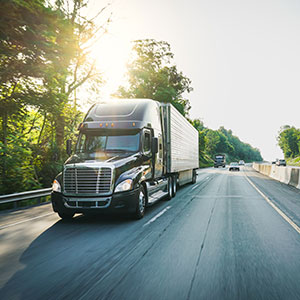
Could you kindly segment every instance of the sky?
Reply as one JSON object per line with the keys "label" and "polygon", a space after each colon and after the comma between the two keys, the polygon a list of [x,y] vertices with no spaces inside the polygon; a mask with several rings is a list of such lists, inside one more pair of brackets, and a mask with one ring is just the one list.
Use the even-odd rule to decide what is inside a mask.
{"label": "sky", "polygon": [[[106,35],[101,39],[94,52],[94,56],[98,58],[98,64],[107,77],[106,93],[113,92],[124,80],[124,75],[133,40],[151,38],[168,42],[174,55],[174,63],[192,82],[193,92],[186,95],[191,104],[190,117],[201,119],[208,128],[217,129],[222,126],[230,130],[244,142],[249,143],[260,150],[264,159],[269,161],[284,157],[277,144],[276,137],[281,126],[288,125],[300,127],[300,1],[296,0],[205,0],[114,0],[110,8],[113,13],[113,20]],[[92,12],[102,7],[108,2],[92,0],[90,8]]]}

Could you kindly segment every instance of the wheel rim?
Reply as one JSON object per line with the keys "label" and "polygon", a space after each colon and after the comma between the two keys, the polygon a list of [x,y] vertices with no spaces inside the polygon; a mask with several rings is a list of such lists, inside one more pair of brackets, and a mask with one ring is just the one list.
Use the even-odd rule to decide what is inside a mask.
{"label": "wheel rim", "polygon": [[176,192],[176,187],[177,189],[176,180],[174,177],[173,182],[173,189],[174,195]]}
{"label": "wheel rim", "polygon": [[140,191],[139,198],[139,209],[140,213],[143,213],[145,208],[145,197],[142,191]]}
{"label": "wheel rim", "polygon": [[169,182],[168,189],[169,195],[172,196],[172,180],[173,179],[169,178]]}

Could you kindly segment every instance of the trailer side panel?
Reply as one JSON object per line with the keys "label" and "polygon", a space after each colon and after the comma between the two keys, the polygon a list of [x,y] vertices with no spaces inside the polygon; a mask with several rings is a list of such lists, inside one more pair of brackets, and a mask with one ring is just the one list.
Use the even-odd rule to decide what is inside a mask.
{"label": "trailer side panel", "polygon": [[172,173],[187,170],[195,169],[199,167],[198,132],[172,105],[168,104],[165,107],[167,111],[168,132],[169,155],[168,172]]}

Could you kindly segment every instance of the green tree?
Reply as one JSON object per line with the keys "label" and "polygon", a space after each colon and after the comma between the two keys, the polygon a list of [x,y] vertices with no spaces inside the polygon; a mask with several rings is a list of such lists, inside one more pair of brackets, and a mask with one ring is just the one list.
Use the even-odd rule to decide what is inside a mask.
{"label": "green tree", "polygon": [[284,125],[286,126],[282,126],[280,130],[277,138],[278,142],[278,144],[282,150],[286,158],[293,158],[299,156],[300,148],[300,130],[295,128],[288,125]]}
{"label": "green tree", "polygon": [[127,75],[128,79],[128,87],[121,86],[114,96],[122,98],[148,98],[167,103],[171,103],[184,115],[188,114],[190,107],[190,103],[183,95],[192,91],[191,80],[178,71],[176,66],[172,62],[174,55],[171,51],[169,43],[162,41],[157,41],[153,39],[135,40],[134,42],[133,51],[133,59],[128,65],[128,71]]}
{"label": "green tree", "polygon": [[203,123],[200,119],[195,119],[190,123],[197,129],[199,136],[199,155],[202,156],[204,155],[206,144],[205,131],[205,127]]}
{"label": "green tree", "polygon": [[217,147],[220,141],[220,137],[218,133],[215,131],[207,128],[205,136],[206,137],[206,141],[205,146],[206,144],[205,150],[207,154],[208,154],[212,157],[216,154],[217,150]]}
{"label": "green tree", "polygon": [[[56,42],[59,32],[62,27],[62,17],[57,12],[44,5],[44,1],[38,0],[30,0],[26,1],[18,0],[12,0],[10,1],[1,1],[0,22],[0,99],[1,110],[0,113],[2,133],[0,141],[1,149],[1,173],[2,185],[6,187],[7,173],[8,169],[12,171],[11,161],[9,159],[14,150],[20,149],[19,144],[13,136],[18,136],[17,131],[19,125],[21,133],[25,125],[17,122],[21,119],[26,119],[26,115],[29,107],[35,107],[41,110],[52,105],[46,100],[44,83],[53,69],[53,65],[58,63],[61,57],[64,56],[64,49],[61,49]],[[16,166],[19,160],[15,159]],[[16,149],[12,148],[14,144]]]}
{"label": "green tree", "polygon": [[[69,1],[59,0],[55,1],[31,0],[2,0],[0,15],[1,19],[0,28],[0,122],[1,129],[0,140],[0,170],[1,174],[0,193],[14,192],[42,185],[48,186],[54,175],[58,170],[64,158],[62,150],[65,138],[74,138],[74,132],[79,119],[82,115],[71,101],[77,88],[89,82],[96,82],[101,85],[101,77],[95,67],[95,63],[89,57],[90,46],[101,36],[110,21],[110,17],[97,26],[95,20],[101,16],[105,8],[96,14],[95,18],[86,19],[81,11],[87,6],[88,1],[78,0]],[[14,181],[18,170],[18,182]]]}
{"label": "green tree", "polygon": [[203,152],[209,155],[213,159],[215,154],[221,153],[227,155],[227,162],[234,161],[244,160],[248,162],[255,161],[263,161],[259,150],[252,147],[248,144],[241,141],[238,137],[234,136],[231,130],[227,130],[223,127],[221,127],[217,130],[206,129],[204,130],[205,140],[205,148]]}
{"label": "green tree", "polygon": [[234,136],[231,130],[227,130],[223,127],[219,127],[218,132],[219,132],[226,137],[227,151],[224,152],[228,154],[229,161],[233,161],[244,160],[248,162],[255,161],[262,161],[262,158],[259,150],[254,148],[250,145],[241,141],[238,137]]}
{"label": "green tree", "polygon": [[91,18],[83,17],[82,10],[88,6],[89,1],[79,0],[68,1],[60,0],[55,2],[54,9],[63,15],[63,21],[65,25],[57,41],[58,45],[62,49],[68,50],[67,54],[62,57],[59,64],[55,65],[54,73],[48,79],[46,85],[50,95],[55,98],[56,104],[52,112],[55,118],[56,138],[56,145],[58,150],[59,156],[63,150],[65,135],[67,112],[67,105],[73,95],[74,101],[74,110],[76,114],[77,105],[75,91],[86,83],[96,81],[98,85],[103,82],[100,74],[96,67],[95,60],[90,58],[90,53],[92,45],[94,45],[106,30],[112,18],[109,15],[104,21],[96,23],[96,21],[109,6],[104,7]]}

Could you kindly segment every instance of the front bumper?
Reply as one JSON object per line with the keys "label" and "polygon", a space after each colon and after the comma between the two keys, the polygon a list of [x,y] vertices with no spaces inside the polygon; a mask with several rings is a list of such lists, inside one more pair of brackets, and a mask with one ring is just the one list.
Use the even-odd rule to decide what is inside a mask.
{"label": "front bumper", "polygon": [[55,212],[76,213],[119,213],[117,212],[131,213],[135,212],[138,196],[139,190],[137,189],[132,191],[117,193],[107,197],[69,197],[63,195],[62,193],[52,192],[51,197],[52,207]]}

